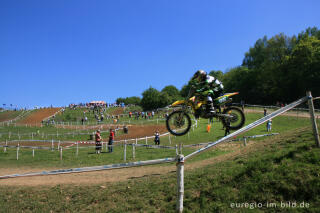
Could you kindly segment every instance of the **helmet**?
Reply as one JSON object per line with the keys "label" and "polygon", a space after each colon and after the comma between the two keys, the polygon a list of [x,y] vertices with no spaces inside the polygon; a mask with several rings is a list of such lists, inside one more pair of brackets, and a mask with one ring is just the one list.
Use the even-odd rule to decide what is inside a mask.
{"label": "helmet", "polygon": [[201,81],[201,80],[205,79],[205,78],[207,74],[204,70],[198,70],[194,75],[192,78],[193,79]]}

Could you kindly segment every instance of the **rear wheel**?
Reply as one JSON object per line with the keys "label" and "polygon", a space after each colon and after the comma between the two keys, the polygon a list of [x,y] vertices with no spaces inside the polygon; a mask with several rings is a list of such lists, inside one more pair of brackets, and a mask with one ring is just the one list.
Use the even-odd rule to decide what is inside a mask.
{"label": "rear wheel", "polygon": [[222,122],[224,126],[227,126],[228,124],[228,118],[230,122],[230,130],[237,130],[244,126],[245,120],[245,116],[242,110],[236,107],[228,107],[223,111],[223,115],[224,114],[231,116],[227,118],[225,117],[222,118]]}
{"label": "rear wheel", "polygon": [[184,111],[180,111],[182,110],[178,111],[175,111],[173,112],[167,117],[166,122],[166,126],[169,132],[172,134],[177,136],[181,136],[185,134],[190,130],[191,124],[191,120],[189,115]]}

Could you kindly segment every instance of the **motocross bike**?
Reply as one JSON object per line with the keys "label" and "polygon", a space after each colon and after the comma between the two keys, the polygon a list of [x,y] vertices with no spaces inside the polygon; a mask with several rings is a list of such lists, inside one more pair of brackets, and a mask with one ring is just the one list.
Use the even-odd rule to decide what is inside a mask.
{"label": "motocross bike", "polygon": [[[196,100],[196,97],[194,96],[185,100],[179,100],[170,105],[173,107],[173,111],[167,116],[166,121],[166,127],[170,133],[177,136],[181,136],[187,133],[190,129],[192,123],[189,114],[193,114],[196,119],[200,118],[199,117],[208,119],[217,118],[222,122],[223,126],[228,128],[231,130],[235,130],[239,129],[244,125],[245,121],[245,116],[243,112],[240,108],[232,106],[224,106],[228,103],[232,102],[232,96],[239,94],[238,92],[228,93],[214,99],[213,103],[215,111],[214,113],[207,113],[207,100]],[[224,107],[223,111],[220,109]]]}

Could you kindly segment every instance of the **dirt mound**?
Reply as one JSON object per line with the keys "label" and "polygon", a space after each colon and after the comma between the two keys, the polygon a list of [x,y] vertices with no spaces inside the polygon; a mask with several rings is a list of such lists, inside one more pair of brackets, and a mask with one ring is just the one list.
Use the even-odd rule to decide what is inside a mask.
{"label": "dirt mound", "polygon": [[124,134],[119,136],[115,135],[115,140],[131,139],[144,137],[147,136],[151,136],[155,134],[156,130],[157,130],[162,134],[166,132],[168,132],[165,126],[166,125],[143,125],[145,126],[137,125],[130,125],[132,126],[128,126],[128,134]]}
{"label": "dirt mound", "polygon": [[18,122],[20,124],[40,124],[42,120],[48,117],[53,115],[62,108],[43,108],[45,109],[40,109],[30,114],[25,118]]}
{"label": "dirt mound", "polygon": [[123,114],[124,113],[124,109],[122,107],[118,107],[118,108],[114,110],[111,114],[112,115],[116,115]]}
{"label": "dirt mound", "polygon": [[6,112],[2,112],[0,115],[0,122],[7,121],[13,119],[17,116],[17,113],[14,111],[8,111]]}

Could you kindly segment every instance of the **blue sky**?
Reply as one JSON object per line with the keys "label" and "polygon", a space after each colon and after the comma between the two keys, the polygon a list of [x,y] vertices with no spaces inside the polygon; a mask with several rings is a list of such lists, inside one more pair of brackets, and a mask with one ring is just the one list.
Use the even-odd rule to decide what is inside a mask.
{"label": "blue sky", "polygon": [[225,71],[241,64],[245,54],[254,43],[265,35],[269,38],[281,32],[289,36],[295,35],[309,27],[320,27],[320,0],[270,0],[266,1],[252,0],[227,0],[223,1],[209,0],[53,0],[0,0],[0,70],[1,74],[0,93],[0,104],[12,104],[21,107],[46,106],[63,106],[71,103],[88,102],[94,100],[104,100],[111,103],[119,97],[141,96],[142,92],[151,86],[159,90],[168,85],[173,85],[180,89],[190,78],[197,69]]}

